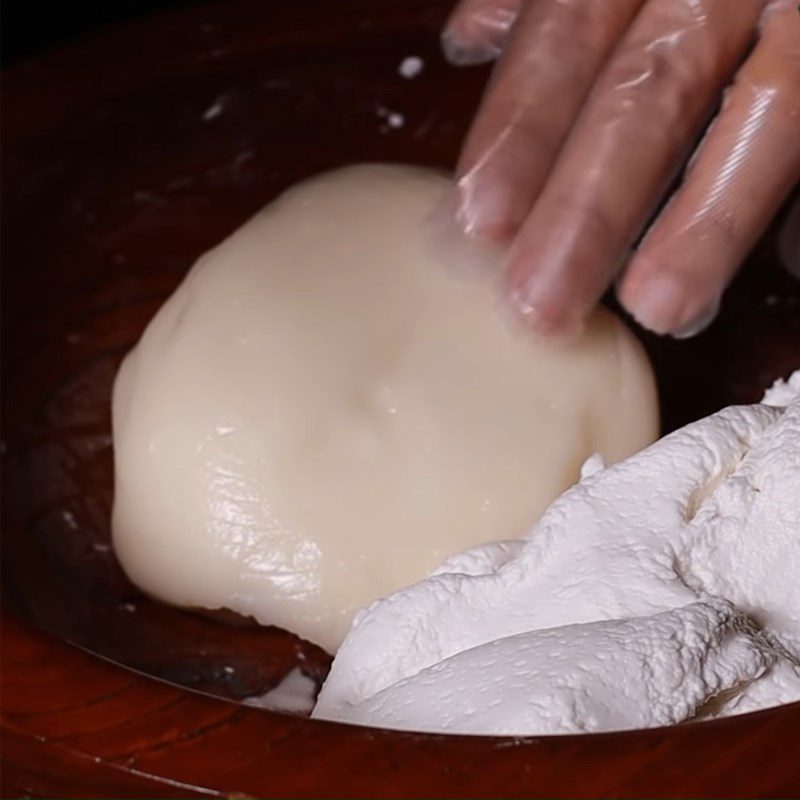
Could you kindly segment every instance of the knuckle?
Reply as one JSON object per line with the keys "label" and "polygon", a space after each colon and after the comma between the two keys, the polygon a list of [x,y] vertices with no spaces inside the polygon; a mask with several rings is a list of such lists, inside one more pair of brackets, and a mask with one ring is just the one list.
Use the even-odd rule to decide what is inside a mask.
{"label": "knuckle", "polygon": [[611,209],[607,209],[594,195],[587,197],[563,195],[552,198],[553,208],[553,217],[562,220],[573,220],[572,231],[564,231],[564,236],[572,236],[600,244],[616,240],[616,232],[620,224],[618,219]]}
{"label": "knuckle", "polygon": [[657,44],[643,46],[633,43],[624,45],[608,67],[600,91],[606,95],[614,110],[621,112],[635,110],[639,113],[652,112],[654,120],[661,122],[672,121],[683,131],[683,123],[695,124],[698,113],[704,109],[705,99],[702,92],[698,90],[707,76],[713,72],[702,57],[669,46],[663,47]]}

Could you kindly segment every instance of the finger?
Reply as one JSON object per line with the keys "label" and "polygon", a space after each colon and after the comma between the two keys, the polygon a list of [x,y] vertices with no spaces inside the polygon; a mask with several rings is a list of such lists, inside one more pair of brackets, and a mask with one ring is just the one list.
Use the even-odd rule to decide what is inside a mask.
{"label": "finger", "polygon": [[522,0],[461,0],[450,16],[444,28],[441,39],[442,48],[446,58],[452,64],[458,66],[481,64],[492,61],[500,55],[522,4]]}
{"label": "finger", "polygon": [[644,0],[535,0],[524,6],[468,136],[458,165],[455,202],[457,223],[467,233],[503,243],[516,232],[538,194],[588,92],[607,57]]}
{"label": "finger", "polygon": [[736,13],[732,14],[729,0],[651,0],[638,16],[598,82],[543,191],[516,240],[510,258],[508,279],[513,308],[533,327],[546,333],[577,328],[605,290],[675,171],[752,38],[764,0],[737,0]]}
{"label": "finger", "polygon": [[639,322],[654,331],[683,337],[699,332],[712,318],[723,290],[800,178],[800,15],[792,2],[783,2],[783,10],[766,18],[761,40],[737,76],[719,118],[708,135],[681,189],[648,234],[619,288],[620,300]]}

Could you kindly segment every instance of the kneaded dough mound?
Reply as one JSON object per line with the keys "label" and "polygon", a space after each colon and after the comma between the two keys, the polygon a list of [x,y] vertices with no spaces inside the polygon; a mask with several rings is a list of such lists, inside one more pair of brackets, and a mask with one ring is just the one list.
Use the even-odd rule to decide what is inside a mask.
{"label": "kneaded dough mound", "polygon": [[229,609],[290,630],[335,651],[359,607],[420,579],[443,558],[486,542],[523,535],[555,497],[577,480],[581,461],[598,450],[610,461],[622,459],[654,439],[657,425],[653,381],[645,356],[624,326],[610,312],[597,312],[580,342],[550,344],[513,332],[499,316],[496,275],[442,268],[429,247],[426,219],[443,198],[448,182],[437,173],[404,167],[369,165],[329,173],[292,188],[200,260],[153,320],[117,375],[113,410],[116,480],[113,527],[115,549],[129,576],[147,592],[178,605]]}

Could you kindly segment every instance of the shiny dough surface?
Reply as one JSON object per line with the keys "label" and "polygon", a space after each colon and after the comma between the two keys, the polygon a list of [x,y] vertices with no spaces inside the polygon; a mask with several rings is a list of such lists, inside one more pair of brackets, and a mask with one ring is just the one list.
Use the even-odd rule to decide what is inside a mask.
{"label": "shiny dough surface", "polygon": [[544,342],[516,332],[501,316],[496,273],[445,267],[430,242],[428,218],[446,194],[448,181],[437,172],[390,165],[361,165],[328,173],[293,187],[200,260],[154,318],[118,372],[113,401],[115,459],[114,546],[125,571],[148,593],[178,605],[229,609],[286,628],[334,652],[359,607],[422,578],[447,556],[492,540],[514,538],[527,530],[556,496],[577,480],[581,463],[595,451],[616,462],[651,442],[657,434],[657,405],[650,366],[636,339],[612,313],[598,310],[581,339],[567,343]]}

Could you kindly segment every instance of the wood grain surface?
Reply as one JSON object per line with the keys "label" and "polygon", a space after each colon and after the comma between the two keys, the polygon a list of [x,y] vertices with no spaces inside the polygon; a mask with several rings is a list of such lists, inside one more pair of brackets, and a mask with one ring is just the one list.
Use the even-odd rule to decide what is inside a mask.
{"label": "wood grain surface", "polygon": [[[330,661],[323,651],[281,630],[226,623],[161,605],[141,595],[123,576],[108,542],[112,476],[108,394],[118,362],[195,258],[292,182],[323,169],[355,161],[388,160],[451,167],[488,72],[484,69],[453,70],[438,55],[437,33],[450,3],[443,0],[233,0],[190,6],[115,29],[11,69],[3,75],[3,505],[2,790],[4,796],[60,797],[275,796],[504,796],[789,796],[800,793],[800,704],[733,719],[644,732],[516,739],[403,734],[313,721],[244,706],[238,701],[268,690],[296,665],[319,684]],[[734,402],[753,402],[773,379],[800,366],[800,288],[776,264],[772,236],[766,236],[732,290],[719,321],[701,337],[681,343],[643,336],[658,374],[666,430]],[[424,58],[425,70],[412,81],[399,76],[398,65],[409,54]],[[387,114],[402,114],[402,127],[390,127]]]}

